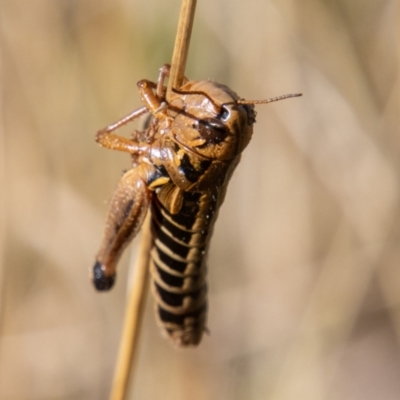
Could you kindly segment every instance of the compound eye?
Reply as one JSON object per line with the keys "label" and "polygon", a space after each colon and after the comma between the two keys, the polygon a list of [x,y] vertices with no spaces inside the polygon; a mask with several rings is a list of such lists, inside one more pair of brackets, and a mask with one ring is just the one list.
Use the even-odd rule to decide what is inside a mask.
{"label": "compound eye", "polygon": [[227,107],[223,105],[221,108],[220,115],[219,113],[218,118],[224,121],[227,121],[230,116],[230,111]]}
{"label": "compound eye", "polygon": [[205,119],[199,120],[196,127],[201,137],[205,139],[208,143],[218,143],[224,140],[228,133],[228,130],[224,123],[217,119],[211,118],[209,119]]}

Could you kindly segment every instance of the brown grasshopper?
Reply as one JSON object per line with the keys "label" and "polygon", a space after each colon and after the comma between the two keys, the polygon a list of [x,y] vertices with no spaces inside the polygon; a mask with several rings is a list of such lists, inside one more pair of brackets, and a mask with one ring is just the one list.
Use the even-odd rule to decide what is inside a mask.
{"label": "brown grasshopper", "polygon": [[[112,197],[104,237],[93,270],[93,282],[97,290],[107,290],[112,287],[116,273],[116,265],[124,249],[139,230],[150,206],[152,219],[151,226],[153,238],[151,256],[152,289],[156,302],[156,313],[158,321],[164,332],[177,346],[198,345],[205,330],[207,308],[206,255],[218,211],[224,199],[229,179],[238,163],[242,152],[251,139],[255,120],[254,104],[267,103],[300,95],[291,94],[260,101],[249,101],[241,99],[228,87],[211,81],[192,81],[185,79],[183,85],[173,91],[169,101],[166,100],[165,78],[169,75],[170,65],[164,65],[160,70],[157,84],[143,79],[137,83],[144,106],[97,133],[96,141],[104,147],[130,153],[133,159],[133,167],[123,175]],[[124,138],[111,132],[146,113],[152,115],[149,125],[143,132],[135,131],[132,139]]]}

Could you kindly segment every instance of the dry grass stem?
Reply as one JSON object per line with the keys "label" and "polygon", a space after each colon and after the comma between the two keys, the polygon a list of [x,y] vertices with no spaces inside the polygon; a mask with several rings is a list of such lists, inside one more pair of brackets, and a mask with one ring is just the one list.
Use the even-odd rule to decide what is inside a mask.
{"label": "dry grass stem", "polygon": [[[135,357],[145,301],[148,276],[148,270],[151,245],[150,218],[149,213],[144,224],[138,258],[131,290],[129,295],[118,359],[114,377],[111,400],[125,400],[133,365]],[[196,0],[183,0],[180,16],[172,61],[167,93],[170,93],[171,88],[180,86],[183,80],[195,12]]]}
{"label": "dry grass stem", "polygon": [[194,18],[196,6],[196,0],[183,0],[182,6],[180,14],[177,32],[172,60],[167,92],[167,99],[169,99],[172,88],[177,88],[181,86],[184,76],[186,64],[189,48]]}
{"label": "dry grass stem", "polygon": [[132,367],[134,364],[138,341],[148,285],[148,269],[151,246],[150,219],[150,214],[148,214],[142,228],[141,241],[138,255],[128,299],[124,322],[123,330],[113,384],[110,400],[122,400],[126,398]]}
{"label": "dry grass stem", "polygon": [[5,147],[4,126],[3,122],[4,118],[3,111],[3,99],[2,64],[0,60],[0,194],[1,192],[0,199],[0,326],[3,326],[2,322],[3,318],[4,289],[4,274],[5,252],[6,224],[6,195],[7,191],[5,185]]}

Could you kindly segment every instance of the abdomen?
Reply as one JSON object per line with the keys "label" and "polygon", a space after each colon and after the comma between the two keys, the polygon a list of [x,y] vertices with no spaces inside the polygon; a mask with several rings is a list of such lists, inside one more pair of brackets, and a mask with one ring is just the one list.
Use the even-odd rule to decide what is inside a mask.
{"label": "abdomen", "polygon": [[205,329],[207,309],[206,258],[207,249],[214,221],[217,204],[217,196],[209,192],[184,192],[183,204],[178,214],[171,214],[160,202],[155,194],[152,201],[152,223],[153,245],[151,256],[152,290],[156,300],[156,312],[158,321],[165,334],[178,346],[193,346],[199,343]]}

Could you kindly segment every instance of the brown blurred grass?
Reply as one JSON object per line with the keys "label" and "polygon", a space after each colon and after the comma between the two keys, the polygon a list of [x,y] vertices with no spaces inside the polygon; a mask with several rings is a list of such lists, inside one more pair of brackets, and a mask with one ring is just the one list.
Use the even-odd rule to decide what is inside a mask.
{"label": "brown blurred grass", "polygon": [[[158,335],[149,300],[144,323],[138,367],[132,396],[136,399],[199,399],[341,400],[398,399],[400,395],[399,242],[399,45],[400,7],[397,1],[254,1],[250,3],[203,0],[198,3],[187,74],[192,79],[210,78],[228,84],[242,96],[253,100],[302,90],[304,98],[258,107],[258,122],[253,139],[232,182],[215,231],[209,260],[210,304],[209,326],[211,333],[197,350],[176,351]],[[106,204],[122,170],[129,167],[129,157],[99,148],[93,140],[96,131],[140,105],[134,84],[141,78],[156,79],[158,68],[171,57],[180,2],[143,1],[0,0],[1,41],[0,238],[2,290],[2,319],[0,345],[0,399],[106,399],[109,392],[123,313],[128,264],[128,255],[121,264],[117,286],[110,294],[95,294],[87,278],[101,236]]]}

